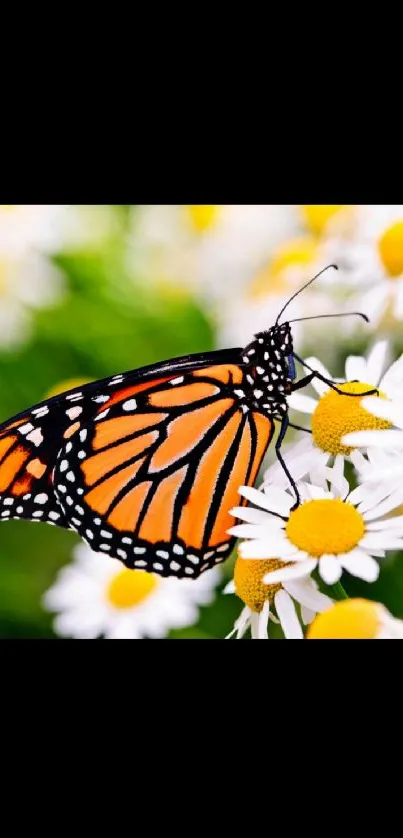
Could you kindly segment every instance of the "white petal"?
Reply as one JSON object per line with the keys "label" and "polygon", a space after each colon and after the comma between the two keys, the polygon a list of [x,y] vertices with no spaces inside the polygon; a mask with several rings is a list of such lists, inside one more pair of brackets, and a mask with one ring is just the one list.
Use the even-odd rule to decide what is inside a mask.
{"label": "white petal", "polygon": [[222,592],[224,594],[234,594],[235,592],[235,584],[233,579],[231,579],[224,588]]}
{"label": "white petal", "polygon": [[263,579],[264,584],[274,584],[280,582],[287,581],[291,579],[296,579],[307,575],[313,571],[317,565],[317,559],[308,559],[292,566],[288,566],[278,570],[272,571],[264,576]]}
{"label": "white petal", "polygon": [[226,636],[226,640],[232,637],[235,632],[238,640],[245,634],[249,627],[251,620],[252,611],[248,606],[245,606],[240,615],[238,619],[235,621],[233,630]]}
{"label": "white petal", "polygon": [[376,561],[370,556],[363,551],[356,549],[348,553],[339,556],[340,563],[351,574],[368,582],[375,582],[379,575],[379,567]]}
{"label": "white petal", "polygon": [[334,555],[326,554],[319,559],[319,571],[321,576],[325,583],[331,585],[336,583],[340,578],[342,574],[342,568],[338,559]]}
{"label": "white petal", "polygon": [[359,513],[362,515],[368,510],[376,506],[393,492],[393,486],[388,486],[382,481],[380,485],[376,485],[372,482],[364,483],[362,485],[362,499],[359,503],[358,508]]}
{"label": "white petal", "polygon": [[305,626],[310,624],[314,618],[316,614],[316,612],[309,609],[304,606],[301,606],[301,615],[302,621]]}
{"label": "white petal", "polygon": [[387,420],[391,422],[401,429],[403,428],[403,402],[398,400],[392,401],[373,396],[367,396],[361,400],[361,406],[370,413],[375,416]]}
{"label": "white petal", "polygon": [[279,617],[284,634],[287,639],[303,639],[303,632],[297,616],[293,602],[291,598],[285,590],[276,591],[274,601],[278,617]]}
{"label": "white petal", "polygon": [[305,414],[312,414],[318,405],[318,401],[307,395],[296,392],[288,396],[287,400],[289,408]]}
{"label": "white petal", "polygon": [[268,623],[270,615],[270,602],[267,600],[264,604],[262,610],[258,616],[258,625],[257,627],[258,639],[268,639]]}
{"label": "white petal", "polygon": [[403,391],[403,355],[401,355],[389,368],[383,377],[380,383],[380,389],[390,397],[399,396]]}
{"label": "white petal", "polygon": [[362,470],[368,466],[368,462],[361,452],[357,450],[353,450],[349,456],[351,461],[358,472],[362,471]]}
{"label": "white petal", "polygon": [[[310,357],[306,359],[306,361],[310,368],[319,372],[326,378],[330,380],[333,380],[331,375],[324,365],[322,364],[320,360],[314,357]],[[319,395],[321,396],[329,390],[329,385],[323,382],[319,379],[314,378],[312,381],[312,386]]]}
{"label": "white petal", "polygon": [[388,519],[376,521],[366,524],[366,531],[371,532],[387,529],[389,531],[395,529],[403,529],[403,516],[396,516]]}
{"label": "white petal", "polygon": [[332,599],[320,592],[311,578],[307,577],[296,580],[292,580],[284,582],[284,588],[303,606],[316,612],[320,612],[329,609],[333,603]]}
{"label": "white petal", "polygon": [[391,493],[389,497],[362,515],[365,521],[369,521],[382,516],[399,506],[403,501],[403,490],[399,489]]}
{"label": "white petal", "polygon": [[393,530],[389,531],[384,527],[383,531],[373,532],[367,532],[359,542],[359,546],[362,547],[371,552],[372,548],[377,549],[400,549],[403,545],[403,539],[402,541],[403,532],[399,529],[397,533]]}
{"label": "white petal", "polygon": [[268,519],[267,511],[251,508],[253,507],[243,507],[239,506],[231,509],[230,514],[235,517],[248,523],[255,524],[265,523]]}
{"label": "white petal", "polygon": [[348,446],[369,447],[378,447],[388,449],[401,449],[403,446],[403,431],[389,429],[381,430],[358,431],[346,434],[342,438],[342,443]]}
{"label": "white petal", "polygon": [[349,486],[348,482],[344,476],[344,467],[345,459],[343,455],[338,454],[335,458],[334,464],[332,469],[329,469],[330,473],[330,482],[331,490],[335,495],[343,498],[347,496],[349,492]]}
{"label": "white petal", "polygon": [[280,490],[265,487],[265,492],[259,492],[251,487],[241,487],[239,490],[239,494],[258,506],[269,511],[273,511],[281,514],[288,515],[289,510],[294,501],[291,496]]}
{"label": "white petal", "polygon": [[[277,537],[277,533],[281,528],[275,525],[276,519],[274,525],[270,526],[270,522],[267,524],[240,524],[234,526],[227,531],[230,535],[234,535],[238,538],[253,538],[259,540],[267,538]],[[277,518],[277,520],[281,526],[281,520]]]}
{"label": "white petal", "polygon": [[389,345],[387,340],[381,340],[376,343],[371,350],[367,358],[367,365],[368,377],[365,381],[374,385],[377,386],[381,380],[382,373],[386,365],[387,359],[389,352]]}
{"label": "white petal", "polygon": [[296,552],[295,546],[290,544],[284,536],[283,538],[270,536],[262,540],[258,540],[244,541],[240,543],[238,548],[240,557],[246,559],[264,559],[275,558],[287,560]]}
{"label": "white petal", "polygon": [[395,294],[396,294],[394,310],[394,315],[395,319],[400,320],[403,316],[403,284],[401,280],[396,283],[396,289]]}
{"label": "white petal", "polygon": [[346,378],[347,381],[352,381],[357,380],[364,383],[370,383],[368,380],[367,361],[361,356],[354,356],[352,355],[347,357],[345,366]]}

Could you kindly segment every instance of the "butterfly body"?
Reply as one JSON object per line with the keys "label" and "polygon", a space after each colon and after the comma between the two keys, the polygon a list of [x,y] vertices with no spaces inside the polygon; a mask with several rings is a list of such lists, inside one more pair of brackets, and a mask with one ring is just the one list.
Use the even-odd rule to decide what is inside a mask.
{"label": "butterfly body", "polygon": [[77,531],[92,549],[120,559],[124,564],[165,575],[193,578],[228,557],[235,541],[226,532],[233,523],[228,511],[239,502],[239,485],[253,485],[274,431],[274,418],[284,420],[287,414],[286,394],[291,392],[294,376],[292,337],[288,323],[258,334],[245,350],[237,349],[188,356],[125,373],[75,389],[40,404],[0,426],[0,519],[23,518],[50,523]]}

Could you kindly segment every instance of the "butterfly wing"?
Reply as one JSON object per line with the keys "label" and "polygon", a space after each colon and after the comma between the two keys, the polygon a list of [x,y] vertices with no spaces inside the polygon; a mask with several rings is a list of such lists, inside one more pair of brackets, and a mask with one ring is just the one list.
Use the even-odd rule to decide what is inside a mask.
{"label": "butterfly wing", "polygon": [[260,465],[274,430],[274,422],[258,411],[249,410],[239,399],[245,377],[238,349],[225,352],[213,353],[198,365],[193,363],[195,357],[186,360],[186,364],[171,366],[166,377],[158,374],[134,381],[125,380],[113,393],[97,391],[100,405],[92,421],[85,424],[67,441],[58,455],[54,477],[55,493],[71,528],[75,529],[94,550],[104,552],[123,561],[129,567],[138,567],[164,575],[195,577],[227,557],[235,541],[226,532],[233,523],[228,510],[238,502],[239,485],[253,485]]}
{"label": "butterfly wing", "polygon": [[19,518],[45,522],[65,527],[71,526],[54,489],[53,474],[58,454],[82,427],[92,421],[105,401],[112,399],[117,391],[121,391],[123,381],[126,388],[135,387],[146,390],[149,381],[167,380],[175,373],[190,368],[198,368],[211,363],[220,355],[231,357],[238,355],[239,350],[229,350],[224,353],[212,353],[181,357],[170,361],[121,374],[76,388],[41,403],[0,425],[0,520]]}

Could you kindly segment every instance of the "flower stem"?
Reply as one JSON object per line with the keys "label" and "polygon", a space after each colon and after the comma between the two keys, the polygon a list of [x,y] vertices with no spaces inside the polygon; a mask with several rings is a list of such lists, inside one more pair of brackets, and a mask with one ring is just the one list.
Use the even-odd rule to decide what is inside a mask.
{"label": "flower stem", "polygon": [[328,585],[324,583],[317,570],[313,574],[319,586],[320,591],[333,599],[338,601],[350,598],[339,581],[332,585]]}

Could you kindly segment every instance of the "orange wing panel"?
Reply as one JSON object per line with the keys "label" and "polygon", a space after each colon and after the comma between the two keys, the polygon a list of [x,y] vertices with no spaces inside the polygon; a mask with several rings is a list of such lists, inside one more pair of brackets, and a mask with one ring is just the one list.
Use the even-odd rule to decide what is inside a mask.
{"label": "orange wing panel", "polygon": [[[174,376],[170,376],[148,381],[141,384],[134,385],[130,387],[125,387],[122,389],[115,392],[108,401],[107,406],[109,408],[114,404],[121,402],[146,390],[165,382],[169,381]],[[105,408],[105,403],[99,408],[98,413],[103,411]]]}
{"label": "orange wing panel", "polygon": [[15,435],[10,435],[12,436],[7,436],[0,440],[0,460],[4,457],[6,453],[15,442],[17,438]]}
{"label": "orange wing panel", "polygon": [[195,480],[187,502],[182,512],[178,529],[178,536],[183,539],[185,543],[198,549],[202,547],[204,532],[212,498],[221,468],[240,425],[242,416],[237,412],[228,422],[201,459]]}
{"label": "orange wing panel", "polygon": [[168,436],[157,449],[151,459],[149,468],[150,472],[166,468],[190,452],[210,429],[225,413],[234,404],[232,399],[222,399],[174,419],[168,427]]}
{"label": "orange wing panel", "polygon": [[124,443],[122,443],[93,456],[89,457],[80,464],[85,477],[86,484],[91,486],[95,483],[102,477],[115,468],[141,453],[158,439],[158,432],[154,431]]}
{"label": "orange wing panel", "polygon": [[172,525],[175,501],[179,489],[185,477],[187,468],[188,467],[184,467],[163,480],[159,486],[149,506],[145,517],[141,525],[139,533],[139,537],[154,543],[160,540],[170,541],[172,537]]}
{"label": "orange wing panel", "polygon": [[252,441],[250,427],[247,421],[246,422],[234,464],[226,485],[221,501],[213,528],[209,538],[209,546],[217,545],[228,539],[227,530],[233,525],[234,521],[232,517],[229,513],[229,509],[236,505],[239,499],[238,490],[240,486],[245,485],[246,478],[252,453]]}
{"label": "orange wing panel", "polygon": [[103,421],[97,423],[95,435],[92,445],[95,450],[101,449],[126,437],[157,424],[166,418],[168,414],[160,413],[154,414],[139,414],[134,416],[120,417]]}
{"label": "orange wing panel", "polygon": [[170,407],[186,405],[190,403],[215,396],[220,390],[213,385],[206,383],[190,383],[183,386],[177,386],[170,388],[151,394],[148,400],[150,405],[156,407],[165,409]]}
{"label": "orange wing panel", "polygon": [[235,383],[241,383],[243,380],[243,375],[242,371],[238,366],[230,364],[223,364],[209,367],[195,371],[191,374],[194,376],[201,376],[212,377],[225,384],[229,384],[231,380]]}
{"label": "orange wing panel", "polygon": [[107,512],[114,500],[125,484],[135,476],[144,461],[144,457],[130,466],[124,468],[104,481],[85,495],[84,499],[93,510],[103,515]]}
{"label": "orange wing panel", "polygon": [[112,511],[107,520],[108,523],[120,531],[128,530],[134,531],[140,514],[148,493],[152,485],[151,482],[142,482],[127,493],[121,501],[116,506]]}
{"label": "orange wing panel", "polygon": [[7,456],[0,467],[0,491],[6,490],[14,480],[21,467],[30,456],[30,451],[21,446],[19,446]]}

